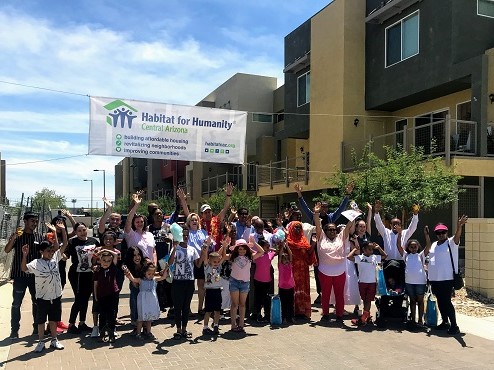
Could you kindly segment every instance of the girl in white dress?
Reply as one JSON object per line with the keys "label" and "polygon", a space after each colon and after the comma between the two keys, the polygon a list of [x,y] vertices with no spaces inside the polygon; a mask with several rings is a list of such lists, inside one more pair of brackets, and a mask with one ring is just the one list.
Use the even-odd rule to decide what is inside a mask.
{"label": "girl in white dress", "polygon": [[[156,339],[151,331],[152,321],[159,319],[160,311],[156,290],[157,282],[165,279],[168,275],[168,269],[162,270],[158,276],[155,276],[156,268],[154,264],[150,263],[143,268],[143,278],[134,278],[128,268],[124,265],[122,268],[127,278],[134,283],[139,284],[139,292],[137,298],[137,304],[138,318],[136,330],[137,333],[136,338],[141,339],[145,339],[145,337],[152,340]],[[146,333],[142,335],[141,331],[144,324],[146,327]]]}

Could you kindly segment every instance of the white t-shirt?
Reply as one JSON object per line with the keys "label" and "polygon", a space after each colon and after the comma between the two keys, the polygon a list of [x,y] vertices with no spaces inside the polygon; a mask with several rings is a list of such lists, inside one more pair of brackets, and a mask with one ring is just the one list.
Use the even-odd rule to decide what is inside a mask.
{"label": "white t-shirt", "polygon": [[358,266],[359,278],[359,282],[366,283],[376,283],[376,266],[381,260],[381,255],[374,255],[366,256],[362,254],[355,256],[355,262]]}
{"label": "white t-shirt", "polygon": [[419,253],[409,254],[405,252],[403,256],[406,264],[405,273],[405,282],[408,284],[426,284],[427,280],[426,272],[425,271],[423,261],[424,263],[424,255],[423,251]]}
{"label": "white t-shirt", "polygon": [[52,300],[62,296],[62,288],[61,283],[58,263],[61,259],[61,255],[58,249],[54,254],[52,260],[45,260],[41,258],[33,260],[27,264],[28,272],[35,276],[35,280],[36,298],[47,300]]}
{"label": "white t-shirt", "polygon": [[173,280],[194,280],[194,261],[200,257],[198,251],[193,247],[189,246],[185,248],[178,246],[176,249],[174,262],[175,266],[173,276]]}
{"label": "white t-shirt", "polygon": [[451,237],[446,241],[439,245],[435,241],[431,246],[429,254],[428,275],[430,281],[442,281],[453,280],[453,271],[448,246],[448,242],[451,250],[455,268],[457,272],[458,260],[458,246],[454,242],[454,237]]}

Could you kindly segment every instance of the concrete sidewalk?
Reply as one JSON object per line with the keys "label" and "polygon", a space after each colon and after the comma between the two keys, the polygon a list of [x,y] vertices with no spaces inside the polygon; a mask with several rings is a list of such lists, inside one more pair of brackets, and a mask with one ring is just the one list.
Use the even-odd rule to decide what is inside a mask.
{"label": "concrete sidewalk", "polygon": [[[198,318],[191,319],[188,328],[193,334],[193,338],[186,341],[176,341],[171,339],[174,332],[171,321],[163,318],[153,325],[153,332],[158,340],[142,342],[129,335],[130,325],[117,327],[120,335],[114,345],[100,343],[87,335],[76,336],[65,334],[60,335],[60,341],[66,346],[63,351],[48,349],[41,354],[33,353],[36,338],[31,333],[30,297],[26,297],[22,307],[22,320],[19,340],[12,342],[6,338],[10,331],[10,309],[12,285],[6,284],[0,287],[0,335],[0,368],[9,370],[24,369],[134,369],[138,368],[165,369],[182,369],[186,368],[205,369],[252,369],[281,368],[285,369],[362,368],[494,368],[494,356],[492,348],[494,337],[494,317],[481,319],[458,315],[459,326],[464,334],[452,337],[435,330],[427,332],[408,332],[401,323],[390,322],[385,330],[374,327],[357,328],[350,324],[351,317],[346,317],[344,328],[321,322],[319,308],[313,307],[312,321],[281,328],[270,328],[269,325],[252,322],[246,328],[246,334],[231,333],[227,322],[221,326],[221,334],[216,338],[202,336],[202,321]],[[70,286],[65,286],[63,303],[63,318],[66,322],[73,299]],[[120,304],[120,316],[128,323],[127,281]],[[195,311],[197,305],[194,301],[191,307]],[[88,325],[92,321],[89,314]],[[317,296],[314,290],[313,299]]]}

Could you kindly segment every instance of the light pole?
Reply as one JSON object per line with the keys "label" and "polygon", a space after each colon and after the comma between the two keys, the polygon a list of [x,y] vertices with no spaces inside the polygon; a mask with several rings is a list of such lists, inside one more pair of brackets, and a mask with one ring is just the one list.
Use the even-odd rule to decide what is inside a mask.
{"label": "light pole", "polygon": [[[103,168],[103,170],[98,169],[94,169],[93,171],[98,172],[103,172],[103,197],[106,198],[106,172]],[[106,202],[103,202],[104,208],[103,212],[107,211],[106,210]]]}
{"label": "light pole", "polygon": [[92,183],[91,184],[91,188],[90,207],[90,216],[91,228],[93,225],[93,180],[91,179],[84,179],[83,181]]}

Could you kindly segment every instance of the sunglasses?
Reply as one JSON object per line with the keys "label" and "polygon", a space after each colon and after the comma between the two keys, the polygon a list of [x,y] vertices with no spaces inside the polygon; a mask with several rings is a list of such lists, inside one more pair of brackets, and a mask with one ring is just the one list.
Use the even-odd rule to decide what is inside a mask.
{"label": "sunglasses", "polygon": [[334,228],[329,228],[325,230],[328,232],[328,231],[331,232],[335,232],[338,230]]}
{"label": "sunglasses", "polygon": [[437,235],[442,235],[447,234],[447,231],[443,230],[442,231],[438,231],[434,233]]}
{"label": "sunglasses", "polygon": [[237,215],[242,216],[248,216],[248,213],[240,213]]}

